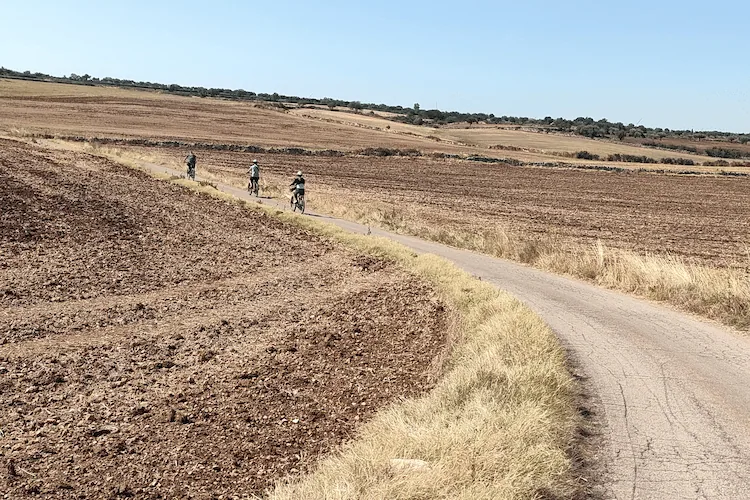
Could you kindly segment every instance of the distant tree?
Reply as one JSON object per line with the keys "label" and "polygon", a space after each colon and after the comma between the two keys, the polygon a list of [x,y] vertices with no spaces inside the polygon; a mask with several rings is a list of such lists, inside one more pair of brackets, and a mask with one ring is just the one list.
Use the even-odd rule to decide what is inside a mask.
{"label": "distant tree", "polygon": [[621,142],[625,138],[627,134],[625,130],[624,129],[620,129],[617,133],[617,137]]}
{"label": "distant tree", "polygon": [[422,114],[426,115],[427,118],[434,120],[442,120],[446,118],[446,114],[443,112],[439,110],[435,109],[430,109],[432,110],[428,110]]}
{"label": "distant tree", "polygon": [[413,106],[413,108],[414,112],[418,114],[420,110],[420,105],[419,103],[415,103]]}
{"label": "distant tree", "polygon": [[577,133],[586,137],[592,138],[599,137],[600,134],[597,128],[593,125],[584,125],[577,128]]}
{"label": "distant tree", "polygon": [[590,153],[589,152],[584,150],[585,151],[578,151],[576,154],[576,158],[580,159],[591,160],[598,160],[600,159],[599,155],[594,154]]}
{"label": "distant tree", "polygon": [[638,163],[658,163],[655,159],[649,157],[615,153],[616,154],[611,154],[607,157],[607,161],[627,162]]}
{"label": "distant tree", "polygon": [[740,159],[744,157],[744,153],[739,150],[726,148],[712,147],[713,148],[708,148],[704,151],[708,156],[732,159]]}

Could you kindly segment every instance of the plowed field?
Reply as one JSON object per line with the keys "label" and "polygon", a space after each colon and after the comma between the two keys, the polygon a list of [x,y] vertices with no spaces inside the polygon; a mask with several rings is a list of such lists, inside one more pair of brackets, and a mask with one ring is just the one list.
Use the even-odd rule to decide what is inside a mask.
{"label": "plowed field", "polygon": [[280,478],[308,469],[316,459],[353,435],[358,425],[387,403],[428,390],[435,370],[434,359],[443,350],[447,314],[431,288],[390,263],[355,255],[313,234],[240,206],[196,193],[93,156],[48,150],[2,139],[0,143],[0,371],[0,490],[8,499],[34,495],[52,498],[218,498],[259,492]]}
{"label": "plowed field", "polygon": [[[340,107],[339,111],[302,108],[286,108],[275,103],[242,102],[208,98],[183,97],[162,93],[114,88],[0,79],[0,130],[28,133],[45,133],[93,137],[161,139],[251,145],[267,147],[296,147],[348,151],[370,148],[416,149],[428,154],[432,152],[466,155],[477,154],[490,157],[513,158],[526,162],[564,162],[585,165],[602,165],[601,161],[580,160],[569,156],[582,150],[605,157],[614,153],[655,158],[676,157],[691,158],[699,164],[716,158],[642,147],[635,144],[589,139],[579,136],[537,133],[486,125],[467,128],[461,124],[437,128],[393,122],[367,112],[355,113]],[[610,166],[638,169],[644,164],[606,162]],[[685,170],[679,165],[651,164],[647,168]],[[718,171],[717,167],[692,166],[690,170]],[[742,167],[721,167],[746,173],[749,169]]]}
{"label": "plowed field", "polygon": [[[448,232],[481,233],[496,227],[523,234],[527,238],[545,238],[551,235],[561,241],[594,244],[599,240],[609,246],[643,253],[674,254],[692,262],[715,266],[750,267],[750,178],[666,175],[642,172],[609,172],[521,167],[448,159],[388,157],[362,157],[324,158],[274,154],[261,157],[262,178],[281,185],[287,184],[296,170],[303,169],[308,183],[311,207],[315,208],[316,193],[332,200],[358,200],[365,214],[370,208],[386,214],[394,226],[419,223]],[[256,154],[200,151],[199,172],[213,173],[221,178],[246,182],[246,169]],[[180,152],[170,149],[141,148],[132,151],[175,166],[181,161]]]}
{"label": "plowed field", "polygon": [[336,149],[345,150],[384,146],[406,149],[415,148],[431,151],[435,150],[467,154],[474,152],[474,148],[439,143],[420,137],[377,131],[343,124],[318,121],[287,113],[282,109],[269,105],[209,99],[178,97],[151,92],[32,82],[24,82],[0,79],[0,130],[18,129],[29,132],[106,137],[142,137],[288,147],[293,146],[320,149]]}

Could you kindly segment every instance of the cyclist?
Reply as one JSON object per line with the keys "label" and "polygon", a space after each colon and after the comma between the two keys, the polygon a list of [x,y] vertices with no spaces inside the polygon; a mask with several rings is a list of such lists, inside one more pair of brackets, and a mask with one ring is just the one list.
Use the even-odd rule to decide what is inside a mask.
{"label": "cyclist", "polygon": [[255,193],[258,197],[259,187],[259,171],[258,160],[254,159],[249,171],[250,175],[250,182],[248,185],[248,189],[250,193],[256,192]]}
{"label": "cyclist", "polygon": [[197,159],[193,152],[191,152],[185,157],[185,162],[187,166],[187,175],[193,180],[195,180],[195,176],[196,164]]}
{"label": "cyclist", "polygon": [[305,181],[303,176],[302,171],[298,171],[295,177],[290,185],[290,191],[292,191],[292,200],[295,205],[298,201],[298,195],[304,196],[305,192]]}

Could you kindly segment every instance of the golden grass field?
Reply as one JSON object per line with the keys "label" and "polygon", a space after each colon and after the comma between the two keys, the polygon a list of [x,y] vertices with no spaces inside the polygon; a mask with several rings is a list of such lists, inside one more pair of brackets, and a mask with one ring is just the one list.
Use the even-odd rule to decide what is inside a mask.
{"label": "golden grass field", "polygon": [[[301,147],[315,149],[336,149],[345,151],[378,146],[387,143],[392,147],[405,149],[432,147],[432,142],[415,137],[389,135],[346,125],[333,124],[307,119],[259,104],[165,95],[154,92],[7,80],[0,79],[0,126],[7,131],[18,130],[27,133],[48,133],[108,137],[145,137],[158,139],[202,141],[255,145],[266,147]],[[471,154],[471,148],[451,146],[433,148],[450,153]]]}

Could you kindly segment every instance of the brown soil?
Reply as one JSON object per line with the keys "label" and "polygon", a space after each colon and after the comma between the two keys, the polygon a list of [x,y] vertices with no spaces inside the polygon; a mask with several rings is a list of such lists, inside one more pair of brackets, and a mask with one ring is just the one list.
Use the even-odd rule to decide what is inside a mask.
{"label": "brown soil", "polygon": [[257,493],[284,476],[308,470],[318,458],[354,435],[358,426],[385,404],[429,390],[445,340],[447,314],[432,289],[390,263],[360,256],[298,228],[233,203],[224,202],[85,154],[57,152],[0,140],[0,307],[0,462],[0,495],[13,498],[35,495],[50,498],[227,498]]}

